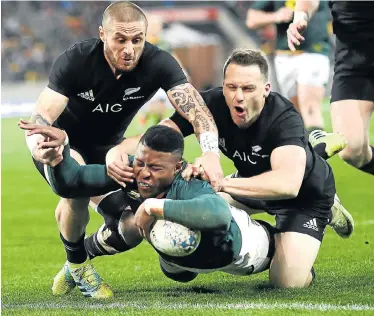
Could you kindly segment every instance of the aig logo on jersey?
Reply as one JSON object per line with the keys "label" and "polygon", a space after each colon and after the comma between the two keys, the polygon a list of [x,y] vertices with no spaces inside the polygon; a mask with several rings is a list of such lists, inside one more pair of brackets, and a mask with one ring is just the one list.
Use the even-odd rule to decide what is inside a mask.
{"label": "aig logo on jersey", "polygon": [[129,88],[124,91],[124,93],[123,100],[125,101],[129,100],[138,99],[144,98],[144,96],[130,96],[137,92],[141,89],[141,87],[138,87],[134,88]]}
{"label": "aig logo on jersey", "polygon": [[253,158],[253,156],[256,156],[262,158],[267,158],[270,156],[268,155],[259,153],[262,149],[263,148],[258,145],[254,146],[253,145],[251,155],[247,154],[248,153],[242,152],[242,153],[237,150],[236,149],[233,155],[233,158],[237,157],[238,158],[242,161],[244,161],[248,162],[252,164],[257,164],[257,160],[256,162]]}

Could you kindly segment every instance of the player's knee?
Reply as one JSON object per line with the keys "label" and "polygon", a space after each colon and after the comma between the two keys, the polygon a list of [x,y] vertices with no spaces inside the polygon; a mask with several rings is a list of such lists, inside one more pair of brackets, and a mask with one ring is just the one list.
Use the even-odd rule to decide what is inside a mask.
{"label": "player's knee", "polygon": [[160,265],[162,271],[165,276],[172,280],[177,282],[186,283],[191,281],[196,278],[198,274],[190,271],[183,271],[176,273],[172,273],[167,271]]}
{"label": "player's knee", "polygon": [[364,153],[364,146],[360,144],[353,144],[348,142],[348,144],[346,148],[339,153],[340,158],[344,160],[347,163],[353,166],[357,167],[361,167],[365,160]]}
{"label": "player's knee", "polygon": [[80,199],[61,199],[59,203],[56,208],[55,215],[57,223],[58,222],[60,222],[62,216],[67,213],[73,214],[77,214],[82,220],[84,216],[85,217],[88,224],[89,218],[88,206],[89,204],[89,198],[84,198]]}
{"label": "player's knee", "polygon": [[306,274],[295,274],[291,273],[283,274],[279,274],[277,275],[270,272],[270,276],[269,280],[272,285],[278,288],[303,288],[308,287],[311,283],[313,278],[310,272]]}

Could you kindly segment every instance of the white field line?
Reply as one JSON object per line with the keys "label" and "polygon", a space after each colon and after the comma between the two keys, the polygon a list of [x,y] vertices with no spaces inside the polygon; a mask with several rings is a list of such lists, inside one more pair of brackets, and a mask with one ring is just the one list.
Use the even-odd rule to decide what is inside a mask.
{"label": "white field line", "polygon": [[356,223],[355,224],[355,225],[360,226],[370,225],[374,225],[374,220],[367,220],[365,221],[360,221]]}
{"label": "white field line", "polygon": [[2,309],[64,309],[68,308],[75,309],[89,309],[93,310],[102,309],[121,309],[125,308],[146,309],[154,308],[155,309],[173,310],[196,309],[206,309],[241,310],[255,310],[259,309],[272,310],[289,310],[340,311],[374,311],[374,305],[359,305],[361,304],[347,305],[319,304],[311,303],[246,303],[224,304],[202,304],[198,303],[194,304],[190,303],[183,303],[167,304],[157,303],[153,304],[133,303],[111,303],[107,304],[90,302],[78,304],[50,303],[13,304],[2,304]]}

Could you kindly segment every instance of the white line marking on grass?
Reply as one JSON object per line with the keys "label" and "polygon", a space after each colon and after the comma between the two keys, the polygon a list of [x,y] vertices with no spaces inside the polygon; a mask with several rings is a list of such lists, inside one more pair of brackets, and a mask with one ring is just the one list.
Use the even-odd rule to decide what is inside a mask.
{"label": "white line marking on grass", "polygon": [[214,309],[243,310],[265,309],[270,310],[276,309],[293,310],[304,310],[327,311],[369,311],[374,310],[374,305],[361,305],[357,304],[351,305],[313,304],[315,303],[247,303],[225,304],[202,304],[198,303],[194,304],[186,303],[167,304],[157,303],[153,304],[133,303],[111,303],[107,304],[99,303],[93,303],[91,300],[89,303],[73,304],[47,303],[23,304],[3,304],[2,308],[9,309],[44,309],[79,308],[90,309],[94,310],[99,309],[121,309],[125,308],[146,309],[154,308],[159,309],[175,310],[192,309]]}
{"label": "white line marking on grass", "polygon": [[374,225],[374,220],[368,220],[366,221],[365,221],[354,223],[359,226],[370,225]]}

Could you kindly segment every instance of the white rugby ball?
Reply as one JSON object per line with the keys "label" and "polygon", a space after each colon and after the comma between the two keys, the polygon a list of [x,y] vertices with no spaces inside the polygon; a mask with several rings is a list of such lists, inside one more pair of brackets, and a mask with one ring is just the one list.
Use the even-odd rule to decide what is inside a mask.
{"label": "white rugby ball", "polygon": [[170,256],[182,257],[191,254],[195,251],[199,244],[201,239],[201,232],[197,230],[193,230],[186,227],[182,225],[169,221],[165,220],[157,220],[153,226],[150,231],[150,241],[153,246],[160,252]]}

